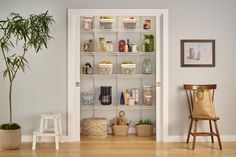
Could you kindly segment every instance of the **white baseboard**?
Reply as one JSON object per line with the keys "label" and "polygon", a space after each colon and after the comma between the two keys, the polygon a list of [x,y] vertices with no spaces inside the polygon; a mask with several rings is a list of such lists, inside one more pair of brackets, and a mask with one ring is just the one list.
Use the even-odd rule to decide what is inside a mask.
{"label": "white baseboard", "polygon": [[[164,142],[185,142],[187,137],[188,136],[168,136],[164,138]],[[236,135],[221,135],[221,141],[224,142],[236,142]],[[32,142],[32,136],[30,135],[23,135],[22,138],[22,142]],[[197,142],[210,142],[210,137],[197,137]],[[63,141],[66,142],[77,142],[75,141],[71,138],[68,136],[63,136]],[[53,142],[54,140],[54,138],[52,137],[43,137],[42,140],[44,142]],[[192,139],[192,137],[190,137],[190,142]],[[217,141],[216,137],[215,136],[215,141]]]}

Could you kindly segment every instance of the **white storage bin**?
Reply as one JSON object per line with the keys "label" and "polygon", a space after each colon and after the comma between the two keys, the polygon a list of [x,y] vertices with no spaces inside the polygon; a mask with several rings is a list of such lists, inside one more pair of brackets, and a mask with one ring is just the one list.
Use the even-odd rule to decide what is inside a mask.
{"label": "white storage bin", "polygon": [[112,29],[112,27],[114,19],[101,19],[99,20],[100,24],[100,28],[103,29]]}
{"label": "white storage bin", "polygon": [[113,64],[99,64],[98,67],[99,74],[112,74]]}
{"label": "white storage bin", "polygon": [[121,74],[135,74],[136,66],[136,64],[121,64]]}
{"label": "white storage bin", "polygon": [[123,19],[124,29],[136,29],[136,27],[137,19]]}

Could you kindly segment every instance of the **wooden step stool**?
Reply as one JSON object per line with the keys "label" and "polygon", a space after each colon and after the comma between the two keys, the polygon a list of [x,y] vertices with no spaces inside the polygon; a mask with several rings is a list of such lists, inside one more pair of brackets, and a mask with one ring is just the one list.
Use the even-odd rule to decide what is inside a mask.
{"label": "wooden step stool", "polygon": [[[59,148],[59,138],[60,136],[60,141],[62,144],[62,128],[61,117],[60,113],[50,113],[48,114],[44,114],[40,116],[40,125],[39,130],[34,131],[33,134],[33,139],[32,150],[35,150],[36,146],[36,143],[41,141],[41,137],[55,137],[55,144],[57,151]],[[53,127],[51,128],[48,127],[49,120],[52,120],[53,122]]]}

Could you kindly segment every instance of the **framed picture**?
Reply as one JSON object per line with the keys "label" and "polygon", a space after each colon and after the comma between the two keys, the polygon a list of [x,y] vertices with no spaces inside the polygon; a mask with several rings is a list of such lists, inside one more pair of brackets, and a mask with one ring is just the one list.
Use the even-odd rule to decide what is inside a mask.
{"label": "framed picture", "polygon": [[215,40],[181,40],[181,67],[215,67]]}

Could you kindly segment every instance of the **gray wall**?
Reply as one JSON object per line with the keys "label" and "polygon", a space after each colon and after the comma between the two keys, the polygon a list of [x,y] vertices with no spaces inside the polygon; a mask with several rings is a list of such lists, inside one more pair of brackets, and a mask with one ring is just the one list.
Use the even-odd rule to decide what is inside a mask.
{"label": "gray wall", "polygon": [[[169,131],[170,135],[185,135],[188,126],[185,94],[181,88],[183,83],[218,83],[218,88],[216,95],[216,111],[221,118],[220,125],[221,134],[228,135],[236,135],[236,124],[234,120],[236,116],[235,112],[236,108],[234,96],[236,92],[236,75],[233,69],[236,65],[235,59],[236,57],[236,20],[235,16],[236,12],[236,0],[230,0],[147,0],[85,0],[69,0],[65,1],[51,0],[32,1],[28,0],[23,0],[19,1],[13,0],[9,1],[5,0],[0,0],[0,19],[12,12],[17,12],[23,15],[27,15],[31,13],[40,13],[47,10],[54,16],[56,23],[53,27],[52,31],[54,38],[50,43],[49,49],[42,52],[36,55],[30,54],[31,69],[25,74],[19,74],[15,83],[14,90],[14,120],[23,126],[24,134],[29,134],[38,126],[40,113],[48,111],[61,111],[63,114],[63,120],[64,128],[66,128],[67,92],[67,33],[67,8],[121,8],[141,8],[165,8],[169,9],[169,70],[169,75],[170,79],[169,86]],[[180,39],[207,39],[216,39],[216,68],[180,68]],[[7,81],[1,80],[0,89],[0,123],[6,122],[8,117],[7,106]]]}

